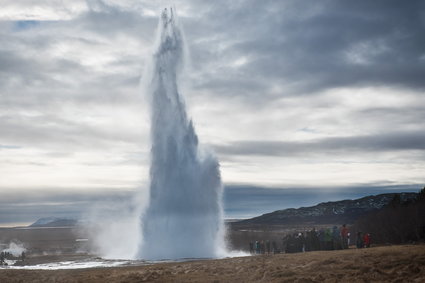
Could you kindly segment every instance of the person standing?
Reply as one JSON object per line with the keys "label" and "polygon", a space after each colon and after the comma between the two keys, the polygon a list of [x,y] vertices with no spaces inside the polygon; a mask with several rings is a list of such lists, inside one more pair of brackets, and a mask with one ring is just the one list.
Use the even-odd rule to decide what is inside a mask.
{"label": "person standing", "polygon": [[364,237],[363,238],[364,246],[365,248],[369,248],[370,246],[370,241],[371,243],[370,235],[369,233],[365,233]]}
{"label": "person standing", "polygon": [[273,254],[279,253],[278,252],[277,245],[276,241],[272,241],[272,250]]}
{"label": "person standing", "polygon": [[331,247],[335,250],[339,250],[341,246],[341,239],[340,234],[338,230],[337,226],[333,226],[332,233],[332,241],[333,247]]}
{"label": "person standing", "polygon": [[343,224],[341,228],[340,235],[341,233],[342,249],[348,249],[348,237],[349,231],[347,227],[346,228],[346,224]]}
{"label": "person standing", "polygon": [[363,248],[364,246],[363,237],[362,232],[359,231],[357,234],[356,244],[357,248]]}
{"label": "person standing", "polygon": [[314,227],[311,231],[311,233],[312,249],[310,250],[315,251],[321,250],[320,249],[320,244],[318,234],[315,228]]}
{"label": "person standing", "polygon": [[252,255],[254,254],[254,244],[251,240],[249,243],[249,248],[251,256]]}
{"label": "person standing", "polygon": [[266,246],[266,253],[269,254],[270,254],[271,248],[269,239],[268,241],[267,239],[265,244]]}

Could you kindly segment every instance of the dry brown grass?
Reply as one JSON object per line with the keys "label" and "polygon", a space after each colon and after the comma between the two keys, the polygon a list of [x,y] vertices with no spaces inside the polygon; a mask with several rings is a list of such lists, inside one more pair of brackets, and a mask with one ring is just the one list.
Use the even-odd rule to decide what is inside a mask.
{"label": "dry brown grass", "polygon": [[189,262],[163,263],[144,266],[71,270],[44,271],[18,270],[0,270],[0,282],[425,282],[425,245],[410,245],[408,246],[389,246],[358,250],[354,249],[337,251],[323,251],[295,254],[288,254],[268,255],[212,260],[193,261]]}

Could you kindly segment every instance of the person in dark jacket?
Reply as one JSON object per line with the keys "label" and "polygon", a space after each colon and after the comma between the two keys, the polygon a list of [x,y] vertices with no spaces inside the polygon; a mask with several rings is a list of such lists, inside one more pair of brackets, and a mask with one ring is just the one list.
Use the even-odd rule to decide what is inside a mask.
{"label": "person in dark jacket", "polygon": [[270,241],[268,240],[267,239],[265,243],[266,249],[266,253],[269,254],[270,254],[271,250]]}
{"label": "person in dark jacket", "polygon": [[272,241],[272,250],[273,254],[279,253],[278,252],[277,243],[274,241]]}
{"label": "person in dark jacket", "polygon": [[338,230],[337,226],[333,226],[332,233],[333,250],[337,250],[341,249],[341,239],[340,234]]}
{"label": "person in dark jacket", "polygon": [[251,256],[253,253],[254,255],[254,244],[251,240],[251,242],[249,242],[249,247]]}
{"label": "person in dark jacket", "polygon": [[303,233],[298,233],[298,235],[296,235],[296,252],[301,252],[305,251],[304,247],[305,241]]}
{"label": "person in dark jacket", "polygon": [[362,232],[358,232],[357,235],[356,244],[357,248],[363,248],[364,246],[363,237]]}
{"label": "person in dark jacket", "polygon": [[325,229],[321,228],[318,233],[318,235],[320,246],[319,250],[325,250],[325,242],[326,244],[325,239]]}
{"label": "person in dark jacket", "polygon": [[310,250],[316,251],[320,249],[320,244],[318,234],[315,228],[314,227],[311,231],[311,235],[312,249]]}
{"label": "person in dark jacket", "polygon": [[343,224],[340,231],[342,243],[341,243],[342,245],[342,249],[347,249],[348,247],[348,237],[349,231],[347,227],[346,228],[346,224]]}
{"label": "person in dark jacket", "polygon": [[325,243],[324,248],[326,250],[331,250],[333,249],[332,238],[332,233],[330,229],[328,228],[327,227],[324,231],[324,239]]}

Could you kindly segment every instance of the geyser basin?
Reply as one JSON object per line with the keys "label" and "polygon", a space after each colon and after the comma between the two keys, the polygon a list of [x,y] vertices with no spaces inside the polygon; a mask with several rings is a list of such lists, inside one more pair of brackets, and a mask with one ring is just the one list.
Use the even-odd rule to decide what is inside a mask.
{"label": "geyser basin", "polygon": [[214,156],[206,151],[201,151],[192,122],[187,116],[183,99],[178,90],[178,78],[184,64],[184,41],[181,30],[172,9],[165,9],[161,16],[158,31],[158,37],[152,58],[151,68],[146,75],[148,76],[146,89],[151,103],[151,139],[152,143],[150,175],[150,198],[147,210],[142,216],[142,223],[143,239],[138,252],[138,258],[151,260],[189,258],[212,258],[221,256],[224,251],[224,228],[221,203],[222,193],[222,187],[218,162]]}

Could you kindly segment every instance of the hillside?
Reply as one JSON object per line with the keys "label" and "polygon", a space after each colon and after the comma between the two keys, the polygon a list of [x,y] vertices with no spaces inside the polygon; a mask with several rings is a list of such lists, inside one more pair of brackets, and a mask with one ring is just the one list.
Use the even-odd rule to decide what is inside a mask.
{"label": "hillside", "polygon": [[344,223],[351,224],[355,222],[358,218],[373,211],[377,211],[385,206],[393,199],[395,195],[399,195],[402,201],[408,201],[416,198],[417,193],[392,193],[386,194],[374,195],[352,200],[345,200],[321,203],[317,205],[309,207],[293,208],[275,211],[270,213],[264,214],[260,216],[232,223],[232,225],[300,225],[305,224],[309,225],[318,224],[340,224]]}

